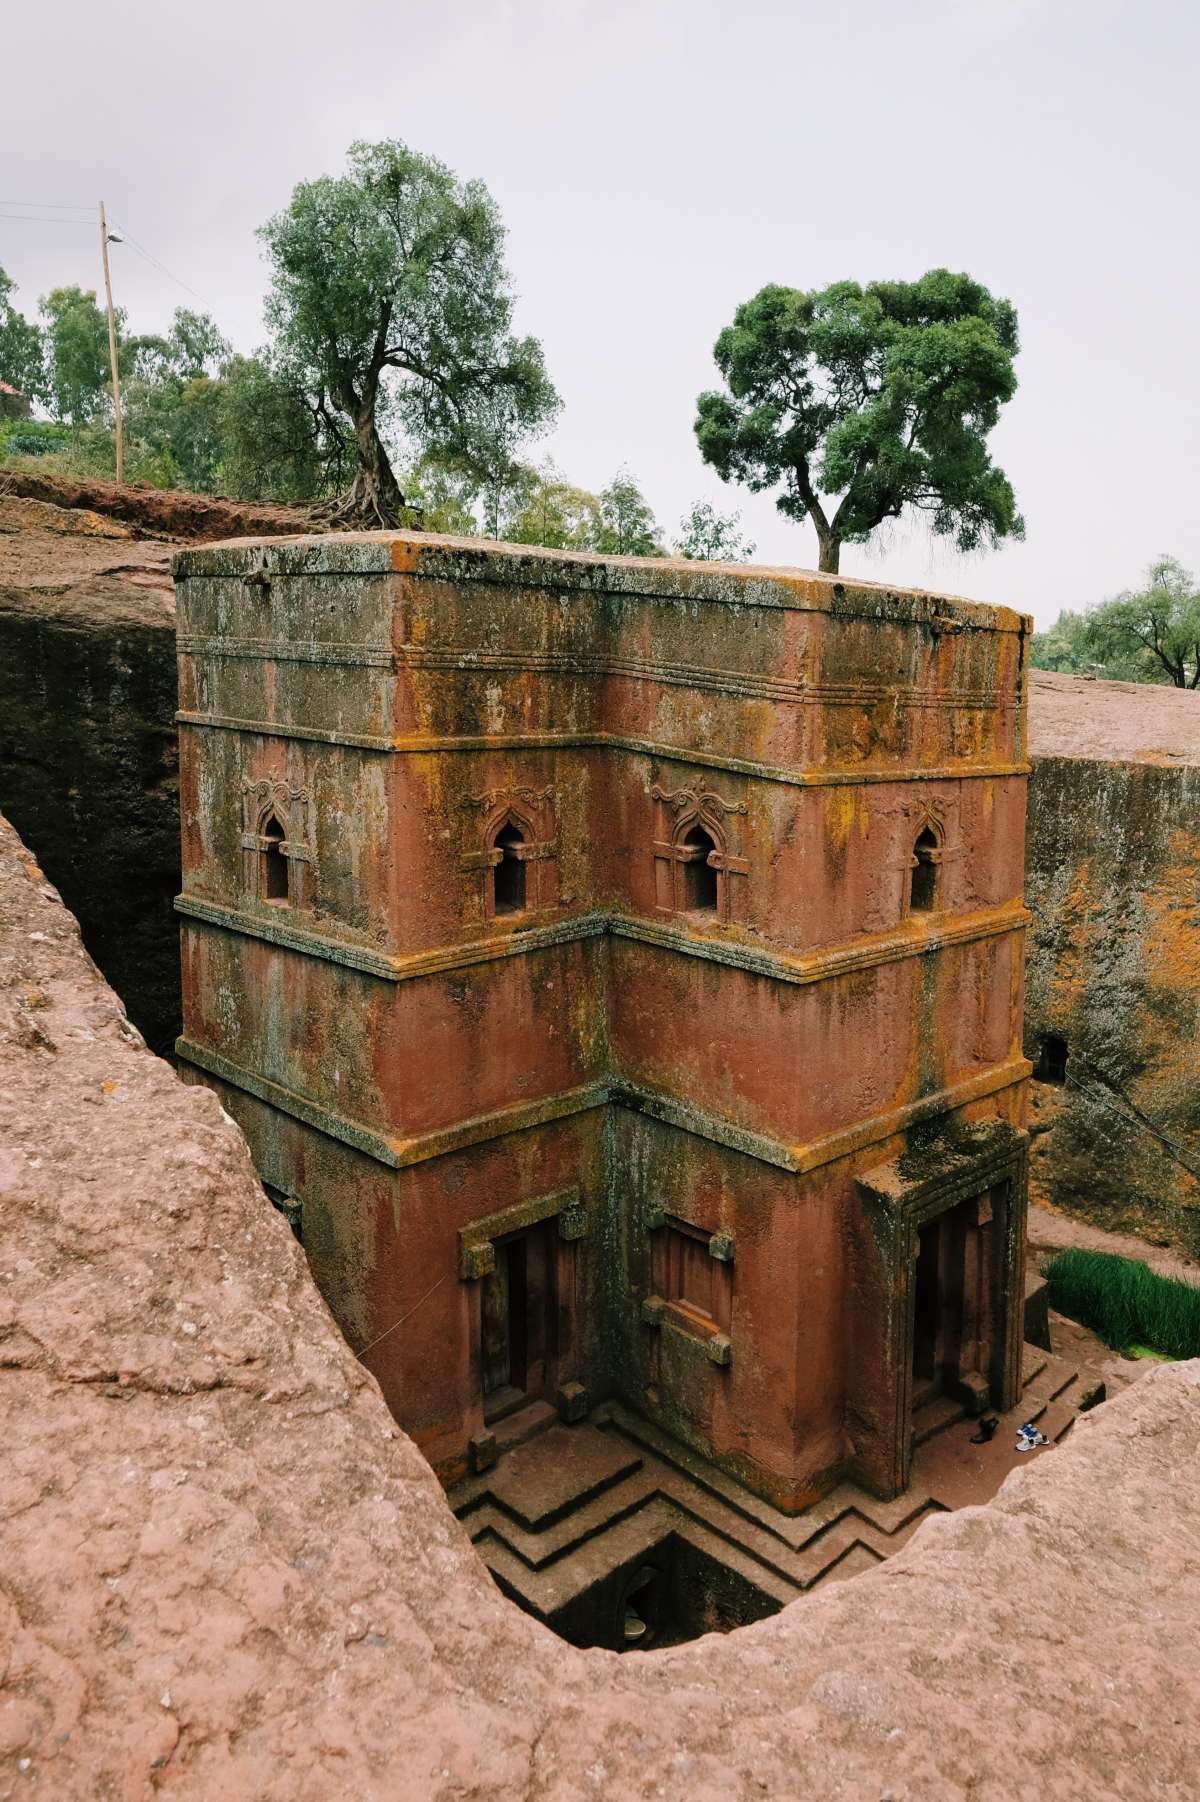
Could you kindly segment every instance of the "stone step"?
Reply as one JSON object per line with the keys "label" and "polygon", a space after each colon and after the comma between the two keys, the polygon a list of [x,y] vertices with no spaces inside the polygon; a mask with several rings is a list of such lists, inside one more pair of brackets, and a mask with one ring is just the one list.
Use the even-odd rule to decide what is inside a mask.
{"label": "stone step", "polygon": [[1057,1399],[1048,1405],[1038,1424],[1039,1428],[1053,1444],[1059,1443],[1067,1436],[1074,1424],[1079,1410],[1068,1400]]}
{"label": "stone step", "polygon": [[536,1400],[496,1423],[492,1430],[495,1439],[498,1456],[523,1444],[555,1424],[558,1418],[556,1411],[552,1405],[543,1400]]}
{"label": "stone step", "polygon": [[938,1433],[966,1418],[967,1410],[961,1402],[947,1395],[936,1395],[913,1412],[913,1445],[919,1446]]}
{"label": "stone step", "polygon": [[607,1536],[621,1522],[662,1502],[709,1537],[727,1563],[734,1554],[747,1559],[747,1568],[770,1573],[797,1593],[814,1585],[858,1547],[879,1563],[904,1544],[927,1514],[940,1510],[932,1498],[909,1498],[903,1514],[892,1504],[877,1504],[884,1518],[878,1525],[862,1507],[868,1499],[855,1490],[833,1516],[827,1513],[801,1549],[790,1547],[672,1467],[651,1458],[649,1465],[534,1531],[521,1524],[507,1508],[476,1505],[464,1523],[489,1565],[494,1547],[500,1545],[527,1570],[541,1572],[553,1564],[574,1562],[579,1570],[590,1573],[580,1580],[584,1586],[594,1580],[595,1556],[589,1542]]}

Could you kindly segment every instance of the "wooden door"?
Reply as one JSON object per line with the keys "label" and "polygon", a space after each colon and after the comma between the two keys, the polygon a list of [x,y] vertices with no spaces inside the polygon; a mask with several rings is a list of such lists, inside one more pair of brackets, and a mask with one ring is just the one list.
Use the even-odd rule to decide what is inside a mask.
{"label": "wooden door", "polygon": [[495,1420],[524,1402],[545,1394],[553,1380],[552,1313],[554,1305],[553,1248],[546,1222],[495,1243],[496,1269],[482,1280],[481,1357],[485,1420]]}

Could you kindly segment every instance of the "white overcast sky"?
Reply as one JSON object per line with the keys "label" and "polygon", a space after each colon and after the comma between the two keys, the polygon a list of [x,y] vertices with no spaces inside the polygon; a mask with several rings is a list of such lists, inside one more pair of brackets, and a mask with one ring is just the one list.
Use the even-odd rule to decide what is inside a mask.
{"label": "white overcast sky", "polygon": [[352,139],[398,137],[491,186],[507,225],[520,328],[539,335],[565,407],[547,449],[572,480],[599,488],[623,462],[638,476],[668,533],[694,497],[739,506],[760,560],[812,566],[816,539],[778,514],[771,499],[724,487],[700,462],[692,433],[695,394],[715,380],[710,347],[737,304],[769,281],[809,288],[842,278],[915,277],[933,265],[966,270],[1015,303],[1021,319],[1020,387],[992,441],[1028,522],[1026,543],[964,560],[914,527],[843,555],[843,570],[1019,606],[1043,622],[1132,584],[1160,549],[1200,566],[1196,114],[1200,9],[1181,0],[598,0],[187,0],[64,0],[4,11],[0,255],[28,311],[51,285],[100,280],[95,230],[10,217],[18,204],[88,206],[96,200],[194,295],[125,245],[114,250],[114,283],[134,329],[152,329],[197,296],[240,349],[260,344],[266,274],[254,232],[302,179],[337,170]]}

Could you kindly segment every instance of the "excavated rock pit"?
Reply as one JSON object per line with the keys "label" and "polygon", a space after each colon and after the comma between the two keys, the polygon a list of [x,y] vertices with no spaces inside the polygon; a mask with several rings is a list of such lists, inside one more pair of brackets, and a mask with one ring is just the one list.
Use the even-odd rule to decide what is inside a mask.
{"label": "excavated rock pit", "polygon": [[185,1086],[144,1045],[83,950],[75,923],[11,827],[0,821],[0,1543],[0,1798],[177,1798],[382,1802],[386,1799],[865,1798],[903,1802],[1192,1798],[1200,1718],[1200,1364],[1165,1367],[1081,1420],[1064,1446],[1010,1477],[992,1505],[934,1518],[882,1569],[801,1599],[764,1623],[666,1651],[621,1656],[571,1649],[500,1597],[449,1511],[440,1488],[331,1322],[293,1237],[256,1182],[243,1141],[209,1090]]}
{"label": "excavated rock pit", "polygon": [[179,950],[173,900],[179,886],[179,827],[176,728],[175,605],[169,558],[179,545],[243,532],[291,532],[313,523],[297,511],[96,481],[80,482],[6,466],[0,473],[0,802],[75,911],[92,953],[154,1049],[169,1053],[179,1029]]}

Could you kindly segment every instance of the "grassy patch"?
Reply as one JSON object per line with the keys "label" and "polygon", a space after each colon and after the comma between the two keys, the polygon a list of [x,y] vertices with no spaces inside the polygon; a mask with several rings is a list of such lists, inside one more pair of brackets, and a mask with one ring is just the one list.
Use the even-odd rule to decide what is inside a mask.
{"label": "grassy patch", "polygon": [[1177,1279],[1160,1276],[1142,1262],[1105,1253],[1073,1249],[1061,1252],[1045,1268],[1051,1306],[1099,1335],[1109,1346],[1122,1351],[1135,1347],[1170,1358],[1200,1358],[1200,1287]]}

